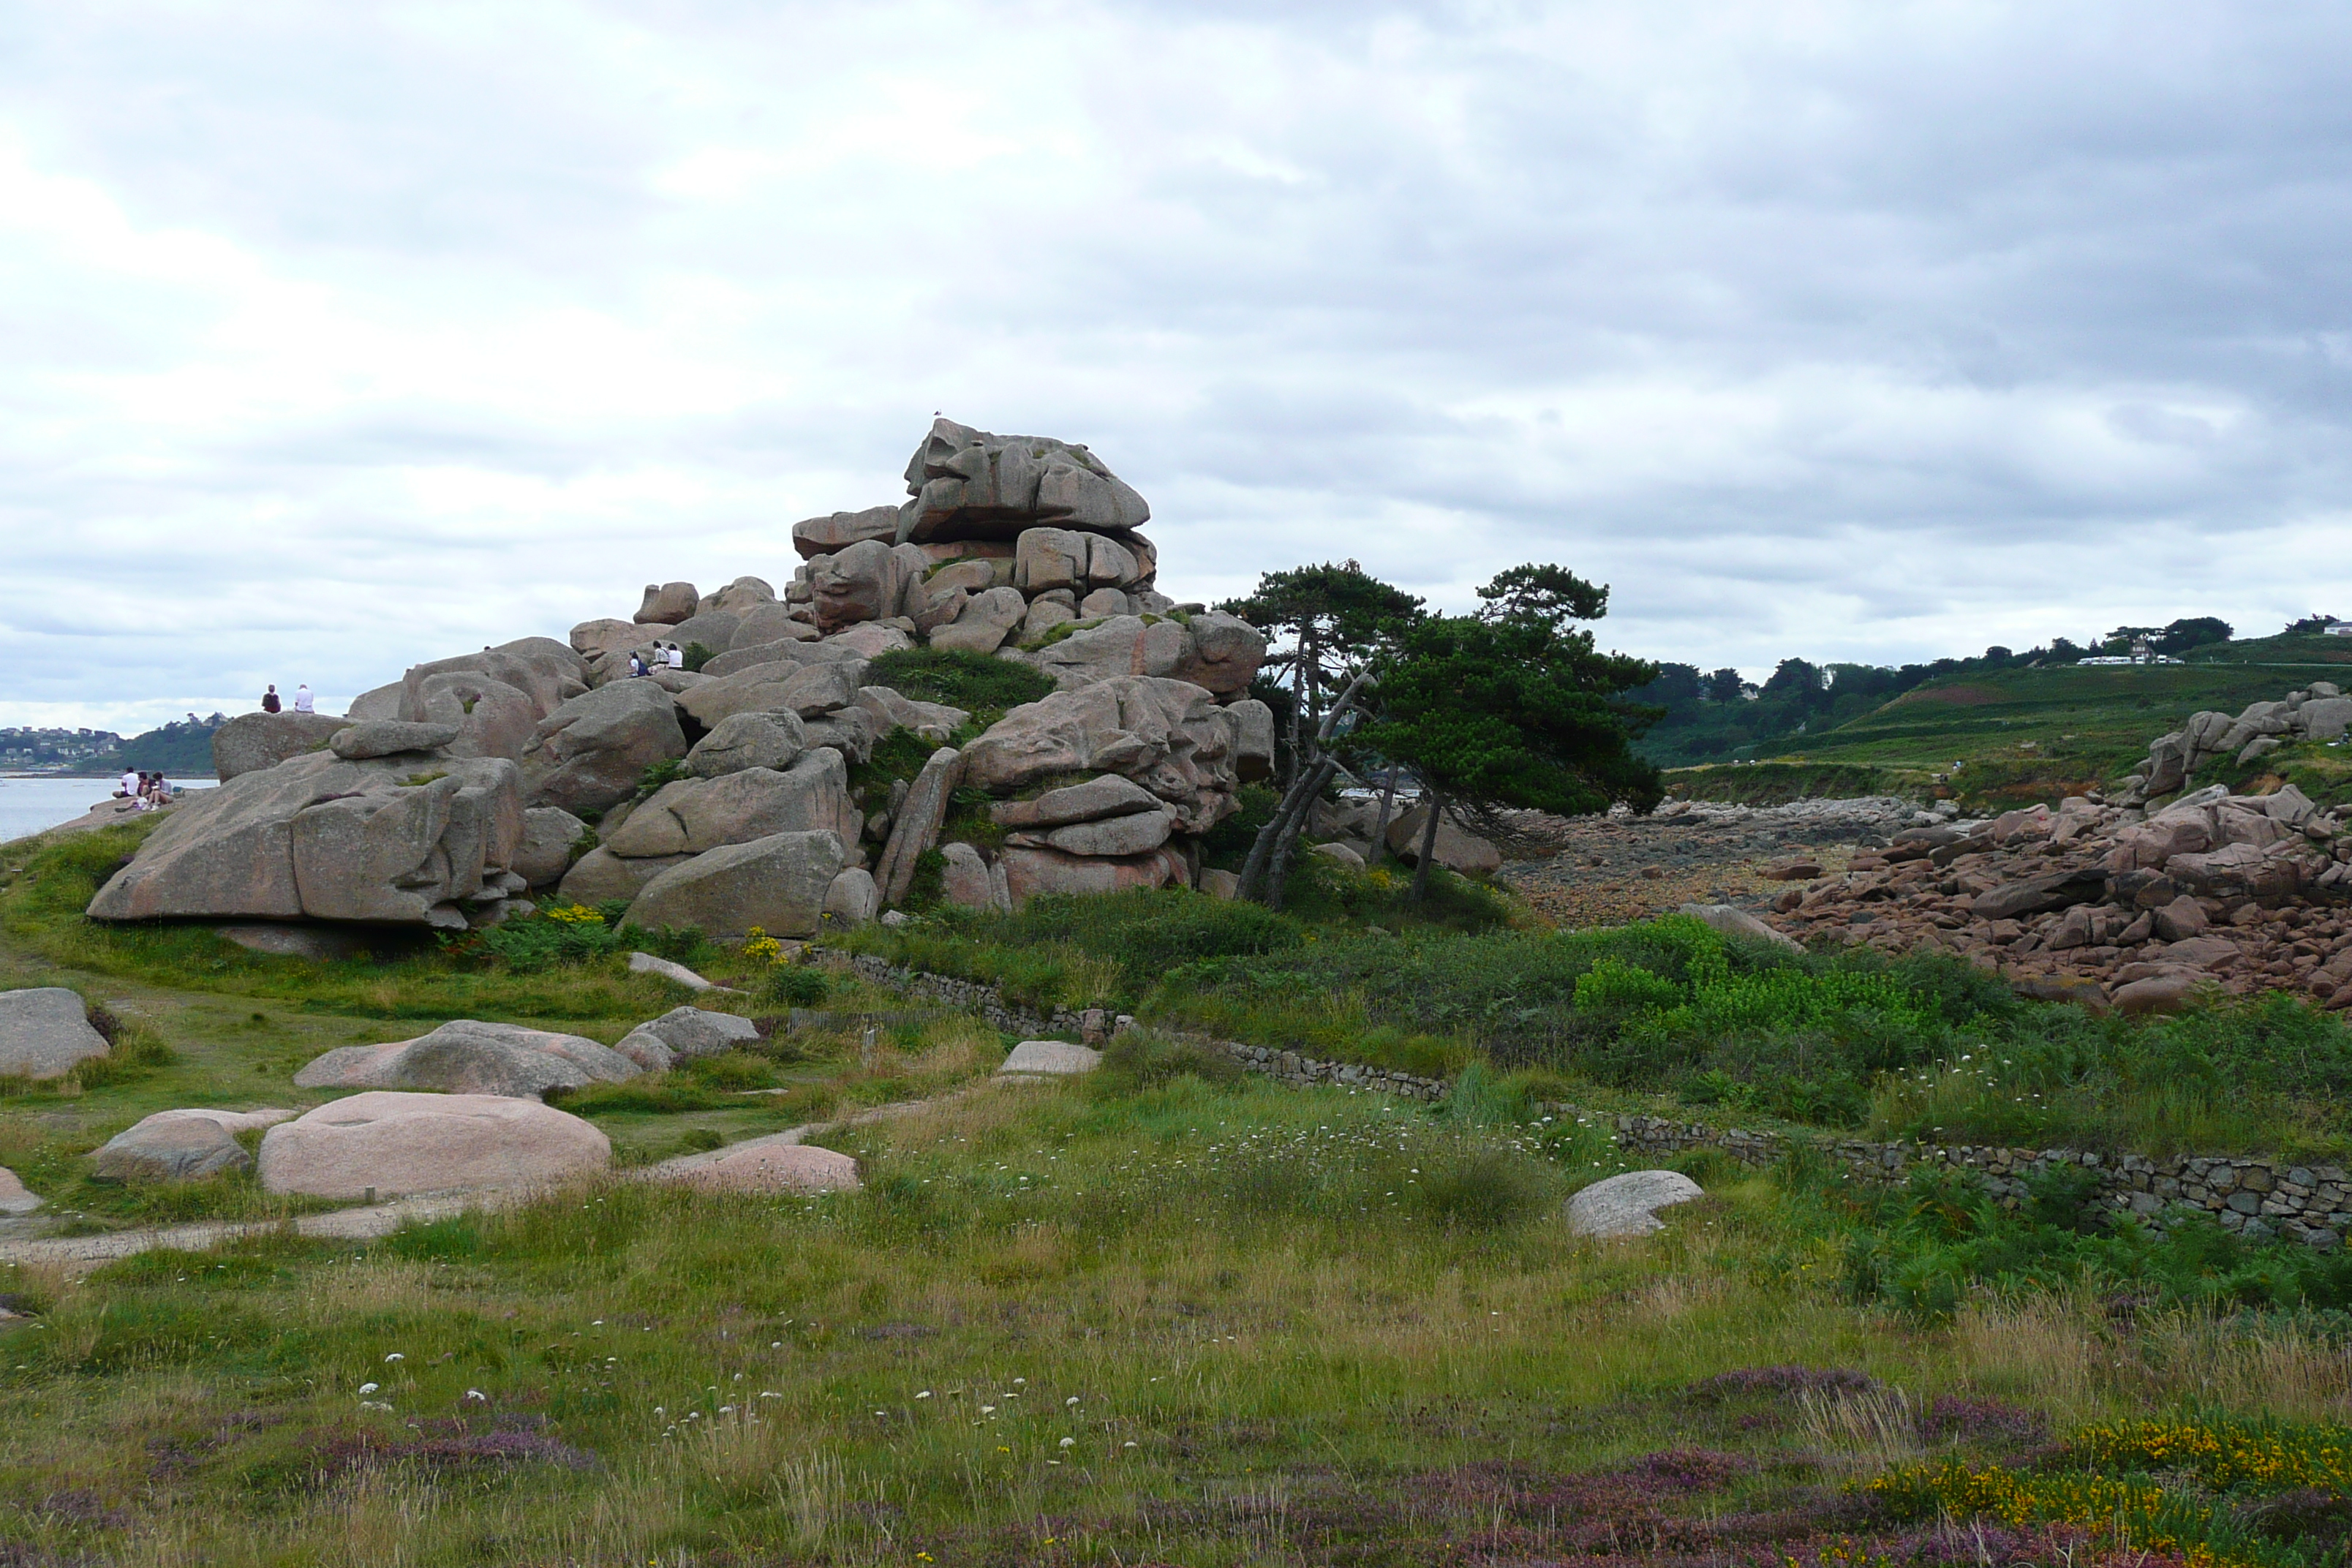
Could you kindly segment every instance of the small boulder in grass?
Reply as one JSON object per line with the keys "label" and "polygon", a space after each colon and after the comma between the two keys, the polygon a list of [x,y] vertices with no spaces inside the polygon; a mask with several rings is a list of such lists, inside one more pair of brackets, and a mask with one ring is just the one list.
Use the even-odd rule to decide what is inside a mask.
{"label": "small boulder in grass", "polygon": [[0,1216],[14,1217],[30,1214],[41,1207],[45,1200],[28,1191],[15,1173],[4,1167],[0,1167]]}
{"label": "small boulder in grass", "polygon": [[1571,1234],[1599,1237],[1618,1237],[1648,1235],[1665,1228],[1654,1211],[1705,1196],[1704,1189],[1688,1177],[1670,1170],[1628,1172],[1593,1184],[1580,1190],[1568,1202],[1567,1217]]}
{"label": "small boulder in grass", "polygon": [[1017,1078],[1076,1076],[1093,1072],[1099,1065],[1102,1053],[1089,1047],[1052,1040],[1031,1040],[1016,1044],[998,1070],[999,1075]]}
{"label": "small boulder in grass", "polygon": [[238,1133],[268,1128],[297,1116],[293,1110],[273,1109],[247,1112],[182,1109],[156,1112],[113,1138],[93,1154],[93,1175],[102,1181],[128,1183],[195,1181],[227,1171],[250,1169],[254,1160],[238,1141]]}
{"label": "small boulder in grass", "polygon": [[646,1173],[647,1179],[708,1192],[762,1195],[858,1190],[860,1184],[856,1159],[847,1154],[792,1141],[798,1135],[785,1132],[663,1163]]}

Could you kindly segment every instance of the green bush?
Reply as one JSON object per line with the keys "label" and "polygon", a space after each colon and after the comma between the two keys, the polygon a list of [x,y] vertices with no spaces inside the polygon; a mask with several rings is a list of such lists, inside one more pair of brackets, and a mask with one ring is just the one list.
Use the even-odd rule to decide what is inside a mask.
{"label": "green bush", "polygon": [[667,784],[684,776],[684,761],[683,757],[661,759],[646,766],[640,774],[634,799],[639,803],[649,798]]}
{"label": "green bush", "polygon": [[1052,679],[1023,664],[961,650],[924,647],[888,651],[869,662],[866,677],[867,683],[887,686],[911,699],[946,704],[971,711],[975,727],[984,728],[1012,708],[1042,700],[1056,689]]}
{"label": "green bush", "polygon": [[781,1005],[812,1008],[822,1005],[829,993],[828,978],[822,970],[805,964],[787,963],[772,965],[761,977],[757,994],[762,1001]]}
{"label": "green bush", "polygon": [[462,938],[459,944],[519,973],[541,973],[561,963],[588,961],[620,950],[624,942],[613,926],[602,918],[591,921],[557,919],[543,910],[512,919]]}
{"label": "green bush", "polygon": [[699,641],[689,641],[682,650],[683,668],[689,672],[699,672],[718,652]]}

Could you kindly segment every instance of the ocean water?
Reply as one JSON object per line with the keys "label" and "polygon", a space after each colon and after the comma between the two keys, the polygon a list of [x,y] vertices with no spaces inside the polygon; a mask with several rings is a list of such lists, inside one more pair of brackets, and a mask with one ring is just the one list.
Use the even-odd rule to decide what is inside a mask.
{"label": "ocean water", "polygon": [[[77,778],[0,776],[0,842],[15,839],[81,816],[95,804],[110,797],[116,786],[112,778]],[[182,788],[210,787],[213,781],[174,780]]]}

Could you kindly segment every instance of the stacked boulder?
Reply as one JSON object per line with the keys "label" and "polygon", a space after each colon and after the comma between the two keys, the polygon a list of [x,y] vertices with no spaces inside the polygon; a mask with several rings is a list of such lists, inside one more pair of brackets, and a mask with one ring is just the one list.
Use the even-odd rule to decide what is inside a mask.
{"label": "stacked boulder", "polygon": [[2233,757],[2241,763],[2251,763],[2293,741],[2341,742],[2352,721],[2352,700],[2334,683],[2320,681],[2275,701],[2255,701],[2235,717],[2217,710],[2198,711],[2180,730],[2159,737],[2150,744],[2147,758],[2134,766],[2128,782],[2115,795],[2118,805],[2134,805],[2179,792],[2205,763],[2216,757]]}
{"label": "stacked boulder", "polygon": [[2173,1006],[2209,984],[2229,994],[2290,989],[2335,1010],[2352,1006],[2352,829],[2289,784],[2265,795],[2235,795],[2218,784],[2180,797],[2155,812],[2076,796],[1975,824],[1904,828],[1884,848],[1853,856],[1845,872],[1784,891],[1773,906],[1781,929],[1799,937],[1825,934],[1895,952],[1936,947],[2011,973],[2025,990],[2137,1011]]}
{"label": "stacked boulder", "polygon": [[[418,666],[354,700],[350,715],[255,714],[232,721],[215,742],[221,786],[183,805],[91,902],[96,919],[199,918],[478,928],[537,908],[535,895],[593,905],[626,901],[631,922],[801,937],[907,900],[924,855],[943,852],[950,899],[1005,908],[1038,892],[1198,883],[1200,837],[1235,809],[1239,784],[1271,768],[1272,715],[1244,695],[1265,651],[1264,636],[1238,619],[1160,596],[1144,500],[1082,447],[1044,437],[998,437],[940,419],[908,465],[906,504],[808,520],[792,530],[801,563],[780,599],[768,581],[747,575],[708,595],[684,581],[648,584],[632,618],[583,622],[563,643],[538,636]],[[922,645],[1018,661],[1049,677],[1055,695],[1019,709],[958,752],[971,715],[866,679],[873,658]],[[950,794],[963,787],[1018,799],[1091,780],[1130,784],[1154,805],[1080,794],[991,844],[940,842]],[[849,772],[900,730],[940,749],[923,777],[861,805]],[[697,668],[627,672],[665,645],[688,651]]]}

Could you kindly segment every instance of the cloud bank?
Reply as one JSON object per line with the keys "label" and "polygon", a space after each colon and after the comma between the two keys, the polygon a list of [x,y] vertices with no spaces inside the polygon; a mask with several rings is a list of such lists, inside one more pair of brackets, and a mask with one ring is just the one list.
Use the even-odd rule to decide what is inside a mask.
{"label": "cloud bank", "polygon": [[270,5],[21,6],[0,22],[0,721],[133,728],[308,680],[333,704],[421,659],[631,609],[645,581],[789,575],[796,518],[883,502],[935,409],[977,426],[1084,439],[1152,501],[1169,593],[1213,599],[1300,561],[1349,558],[1449,607],[1503,565],[1556,559],[1614,587],[1602,641],[1636,654],[1759,669],[1783,655],[1895,662],[2210,612],[2261,632],[2310,610],[2352,610],[2352,14],[2193,4],[1706,5],[979,4]]}

